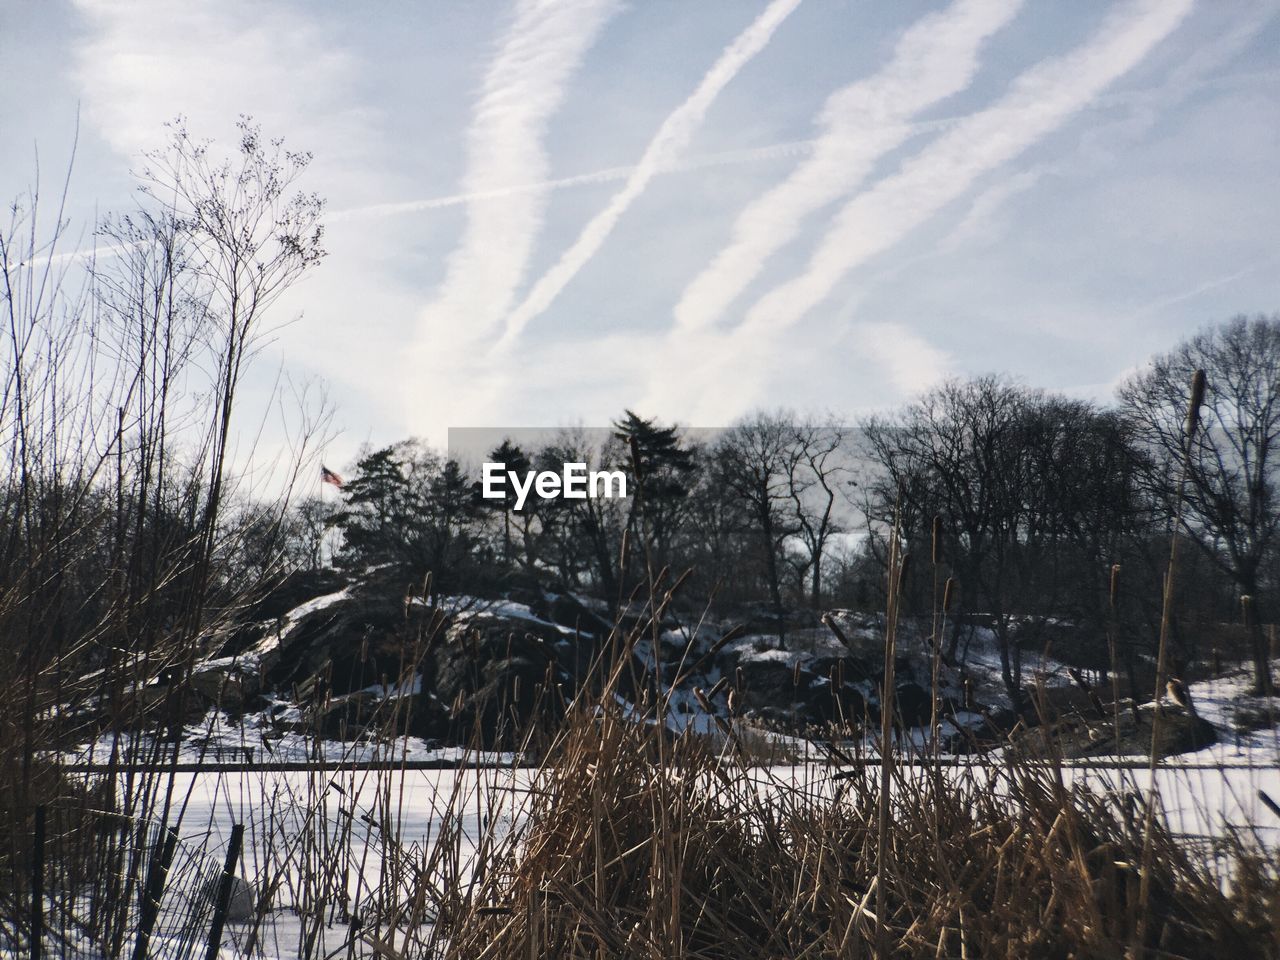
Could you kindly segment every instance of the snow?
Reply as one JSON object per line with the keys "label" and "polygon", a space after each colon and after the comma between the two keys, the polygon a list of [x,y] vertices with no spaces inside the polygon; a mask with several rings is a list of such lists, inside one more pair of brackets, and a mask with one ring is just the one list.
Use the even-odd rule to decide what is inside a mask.
{"label": "snow", "polygon": [[568,637],[579,636],[579,630],[546,620],[535,615],[528,605],[510,600],[485,600],[466,595],[455,595],[438,598],[436,606],[443,612],[453,614],[455,622],[462,622],[481,615],[487,615],[509,619],[524,620]]}
{"label": "snow", "polygon": [[[463,748],[444,746],[416,737],[404,736],[393,739],[364,739],[348,741],[318,740],[314,735],[284,729],[284,725],[302,719],[298,708],[277,700],[275,709],[246,714],[236,721],[218,710],[210,710],[200,722],[185,726],[177,758],[180,764],[299,764],[303,763],[380,764],[448,764],[460,763],[496,765],[510,764],[513,758],[510,753],[468,751]],[[105,735],[62,758],[66,763],[105,765],[115,756],[147,758],[156,755],[170,759],[171,744],[156,745],[152,736],[124,733]]]}
{"label": "snow", "polygon": [[[299,915],[305,871],[324,870],[313,851],[297,842],[306,823],[322,822],[335,841],[350,839],[342,853],[347,893],[353,904],[375,897],[392,844],[419,861],[441,835],[449,811],[460,812],[458,854],[465,873],[472,869],[484,838],[505,835],[522,817],[533,775],[529,770],[484,770],[342,771],[335,787],[326,785],[329,774],[257,772],[177,775],[175,794],[186,802],[181,831],[185,842],[202,847],[215,859],[220,858],[232,823],[247,824],[244,875],[260,887],[264,878],[284,878],[262,935],[266,957],[296,957],[302,953],[303,918]],[[1193,770],[1161,769],[1156,775],[1164,808],[1173,831],[1200,841],[1213,861],[1212,838],[1234,833],[1247,836],[1269,850],[1280,849],[1280,822],[1258,801],[1258,789],[1280,797],[1280,769],[1205,769]],[[765,790],[796,782],[825,792],[833,789],[835,768],[812,761],[798,766],[762,768],[749,773]],[[1107,793],[1146,792],[1151,777],[1146,770],[1066,770],[1067,780]],[[326,951],[340,947],[350,930],[337,915],[321,927]],[[226,947],[242,946],[249,930],[246,924],[230,924]],[[993,789],[1002,789],[1000,767],[977,765],[965,768],[993,778]],[[392,833],[384,836],[370,823],[389,811],[394,815]],[[389,795],[392,810],[383,808]]]}
{"label": "snow", "polygon": [[[281,637],[289,632],[296,624],[309,615],[334,605],[348,598],[350,594],[348,587],[341,590],[320,596],[307,601],[292,609],[282,618],[277,630],[267,635],[257,644],[241,660],[251,659],[255,660],[265,654],[274,651],[279,645]],[[223,661],[209,661],[210,666]]]}

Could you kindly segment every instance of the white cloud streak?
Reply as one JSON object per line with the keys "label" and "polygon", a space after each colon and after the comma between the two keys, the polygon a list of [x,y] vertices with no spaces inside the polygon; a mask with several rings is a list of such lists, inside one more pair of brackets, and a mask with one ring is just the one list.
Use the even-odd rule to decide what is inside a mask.
{"label": "white cloud streak", "polygon": [[[636,163],[597,170],[581,174],[532,182],[522,182],[471,193],[460,193],[420,199],[364,205],[330,212],[325,219],[334,222],[356,218],[391,216],[449,208],[483,200],[496,199],[515,195],[626,181],[639,169]],[[815,140],[794,140],[780,142],[760,147],[712,153],[664,163],[656,172],[660,174],[680,173],[805,155],[813,150]],[[949,121],[935,121],[931,126],[941,126]]]}
{"label": "white cloud streak", "polygon": [[287,8],[241,0],[180,4],[151,0],[74,0],[85,27],[74,42],[75,74],[82,90],[87,120],[113,149],[127,157],[158,146],[163,135],[162,124],[182,113],[199,136],[227,133],[239,112],[250,112],[272,136],[285,136],[291,147],[319,150],[317,167],[331,170],[331,180],[340,181],[346,166],[365,165],[377,148],[370,110],[353,101],[352,91],[360,72],[359,63],[338,44],[331,28]]}
{"label": "white cloud streak", "polygon": [[853,190],[870,174],[877,160],[901,145],[917,130],[910,117],[967,87],[979,68],[978,53],[984,41],[1014,17],[1022,4],[1005,0],[958,0],[947,9],[922,18],[902,35],[888,64],[872,76],[843,87],[829,96],[817,118],[820,134],[809,157],[782,182],[745,208],[734,223],[730,242],[686,288],[675,310],[676,329],[690,329],[713,324],[760,272],[769,258],[798,235],[805,218]]}
{"label": "white cloud streak", "polygon": [[974,115],[939,138],[892,175],[855,197],[842,209],[800,275],[770,291],[753,306],[739,331],[744,337],[784,331],[820,303],[852,269],[888,249],[954,199],[965,193],[979,176],[1010,161],[1083,108],[1106,87],[1133,68],[1182,21],[1192,7],[1192,0],[1138,0],[1111,14],[1092,38],[1068,54],[1039,63],[1016,78],[1010,90],[994,105]]}
{"label": "white cloud streak", "polygon": [[513,184],[546,181],[550,164],[544,141],[548,121],[560,107],[572,76],[607,20],[619,9],[615,0],[520,0],[514,18],[490,64],[466,139],[468,165],[460,192],[474,198],[468,202],[467,224],[460,244],[448,258],[446,278],[435,302],[428,309],[428,325],[466,323],[476,335],[492,328],[509,309],[544,221],[546,190],[496,194]]}
{"label": "white cloud streak", "polygon": [[655,176],[685,149],[717,97],[751,59],[764,49],[780,25],[798,6],[801,0],[772,0],[758,18],[727,47],[690,96],[665,119],[624,185],[584,228],[575,242],[535,284],[526,297],[508,318],[503,336],[495,349],[503,350],[513,343],[531,320],[546,310],[563,289],[601,247],[628,208],[644,191]]}

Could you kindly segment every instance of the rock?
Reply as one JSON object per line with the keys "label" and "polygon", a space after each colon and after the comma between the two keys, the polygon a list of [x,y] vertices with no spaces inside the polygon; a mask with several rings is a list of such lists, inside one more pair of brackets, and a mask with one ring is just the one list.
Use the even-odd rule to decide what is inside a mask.
{"label": "rock", "polygon": [[849,610],[835,609],[824,615],[824,622],[849,650],[854,657],[866,663],[879,665],[883,663],[885,635],[882,615],[864,614]]}
{"label": "rock", "polygon": [[794,666],[784,653],[771,651],[765,654],[748,655],[739,660],[736,671],[740,671],[743,679],[742,702],[748,708],[759,711],[767,707],[789,710],[804,695],[794,682],[795,676]]}
{"label": "rock", "polygon": [[427,636],[432,611],[419,605],[406,605],[402,599],[391,599],[354,595],[304,615],[281,636],[278,646],[261,657],[265,683],[276,689],[289,692],[293,686],[323,681],[334,694],[345,694],[399,676],[404,664],[411,662],[420,637]]}
{"label": "rock", "polygon": [[[1114,755],[1116,751],[1116,727],[1112,718],[1100,719],[1076,714],[1017,734],[1008,749],[1017,757],[1044,757],[1059,753],[1065,760]],[[1202,749],[1217,742],[1217,732],[1211,724],[1176,707],[1167,707],[1162,710],[1160,740],[1156,752],[1162,758]],[[1121,755],[1150,757],[1151,753],[1152,722],[1153,710],[1149,705],[1140,709],[1140,721],[1135,721],[1132,710],[1127,705],[1120,711],[1119,750]]]}
{"label": "rock", "polygon": [[228,907],[227,920],[234,923],[246,923],[255,920],[257,898],[255,889],[248,881],[239,876],[233,876],[232,881],[232,889]]}
{"label": "rock", "polygon": [[[226,921],[234,923],[250,923],[256,918],[257,896],[254,887],[245,879],[237,875],[233,875]],[[224,873],[219,869],[204,882],[205,895],[211,903],[215,901]]]}
{"label": "rock", "polygon": [[573,597],[566,594],[551,594],[537,597],[530,607],[535,616],[594,637],[602,637],[607,635],[611,628],[605,620]]}
{"label": "rock", "polygon": [[295,571],[287,575],[257,600],[250,605],[243,618],[248,622],[267,621],[280,618],[309,600],[339,591],[347,584],[345,578],[336,571],[329,569]]}
{"label": "rock", "polygon": [[[314,720],[324,737],[331,739],[353,739],[378,719],[379,709],[384,702],[382,698],[369,691],[358,691],[331,698],[319,711]],[[389,713],[391,708],[387,706],[382,711]]]}
{"label": "rock", "polygon": [[847,682],[842,686],[834,686],[829,680],[819,677],[807,687],[804,693],[805,715],[809,723],[821,726],[831,723],[861,725],[868,716],[868,704],[861,691],[855,686]]}
{"label": "rock", "polygon": [[905,728],[910,728],[929,724],[932,713],[932,701],[929,692],[915,682],[897,683],[894,693],[894,706],[895,722]]}
{"label": "rock", "polygon": [[256,694],[259,689],[258,677],[251,671],[247,670],[233,658],[223,658],[198,664],[193,669],[189,680],[190,689],[209,706],[215,706],[231,713],[238,713],[244,709],[246,699]]}
{"label": "rock", "polygon": [[555,683],[563,678],[554,641],[559,639],[559,632],[526,620],[485,613],[467,616],[450,627],[442,644],[432,653],[434,693],[449,715],[451,738],[466,743],[476,730],[486,748],[513,744],[533,719],[539,705],[556,715],[560,706],[558,696],[543,697],[548,678]]}

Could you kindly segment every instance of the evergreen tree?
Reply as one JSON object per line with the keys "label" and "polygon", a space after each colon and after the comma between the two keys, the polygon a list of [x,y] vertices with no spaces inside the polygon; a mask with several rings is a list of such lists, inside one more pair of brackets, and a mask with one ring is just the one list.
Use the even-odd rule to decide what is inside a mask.
{"label": "evergreen tree", "polygon": [[687,499],[696,481],[698,469],[694,451],[686,446],[676,426],[660,426],[655,419],[646,419],[627,409],[622,418],[613,423],[614,437],[625,446],[621,456],[632,470],[637,466],[630,461],[638,460],[639,477],[632,477],[632,510],[627,522],[631,537],[643,532],[651,548],[655,569],[667,565],[672,559],[674,538],[683,521]]}

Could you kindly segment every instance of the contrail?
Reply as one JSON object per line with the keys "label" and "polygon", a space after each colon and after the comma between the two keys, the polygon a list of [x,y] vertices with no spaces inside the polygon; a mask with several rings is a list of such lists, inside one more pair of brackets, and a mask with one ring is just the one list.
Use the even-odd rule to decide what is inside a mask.
{"label": "contrail", "polygon": [[775,339],[826,298],[847,273],[892,246],[970,188],[977,177],[1008,162],[1095,100],[1103,89],[1133,68],[1180,24],[1192,8],[1192,0],[1137,0],[1110,14],[1091,38],[1067,54],[1040,62],[1022,73],[1000,100],[951,128],[895,172],[852,198],[837,215],[801,274],[767,293],[748,312],[744,321],[729,334],[713,337],[715,370],[701,369],[698,383],[715,382],[725,386],[716,394],[702,389],[696,416],[707,421],[724,416],[728,407],[739,409],[752,401]]}
{"label": "contrail", "polygon": [[458,316],[473,317],[479,331],[495,322],[508,310],[525,269],[545,214],[545,196],[537,191],[511,194],[509,203],[495,204],[476,199],[513,183],[545,180],[550,164],[544,144],[548,120],[561,105],[571,77],[607,20],[620,8],[616,0],[520,0],[515,17],[487,71],[482,91],[466,136],[468,160],[462,193],[470,198],[467,223],[461,243],[449,257],[443,286],[427,317],[454,324]]}
{"label": "contrail", "polygon": [[641,195],[655,175],[685,149],[716,98],[748,62],[766,46],[779,26],[799,6],[800,0],[773,0],[756,20],[727,47],[690,96],[662,124],[622,188],[586,226],[574,243],[551,269],[538,280],[524,300],[508,317],[504,334],[494,350],[502,350],[512,344],[531,320],[545,310],[576,274],[600,248],[628,207]]}
{"label": "contrail", "polygon": [[978,69],[981,44],[1015,17],[1022,3],[1005,0],[959,0],[946,10],[923,17],[902,35],[888,64],[874,75],[843,87],[828,97],[817,119],[822,132],[808,158],[782,182],[746,207],[734,223],[731,241],[687,287],[675,309],[676,330],[713,324],[762,270],[767,260],[799,234],[803,219],[848,193],[869,175],[880,158],[903,144],[915,132],[910,117],[969,86]]}
{"label": "contrail", "polygon": [[[636,164],[601,169],[582,174],[534,182],[524,182],[472,193],[462,193],[422,199],[361,206],[331,212],[326,215],[327,222],[338,222],[367,217],[391,216],[464,205],[475,201],[496,199],[526,193],[534,193],[604,183],[625,181],[638,169]],[[779,142],[761,147],[705,154],[665,163],[655,173],[670,174],[804,155],[812,150],[817,142],[814,138]],[[941,120],[915,126],[914,130],[945,125],[952,121]]]}
{"label": "contrail", "polygon": [[6,262],[3,269],[32,269],[55,264],[86,260],[102,261],[115,258],[131,249],[137,249],[144,245],[144,241],[136,241],[132,243],[83,248],[58,254],[38,254],[24,260]]}
{"label": "contrail", "polygon": [[1140,0],[1109,16],[1098,32],[1087,42],[1068,54],[1037,64],[1018,77],[1001,101],[958,124],[905,164],[900,171],[855,197],[840,211],[801,275],[769,292],[750,310],[741,329],[744,333],[777,332],[789,327],[825,298],[850,270],[891,246],[969,188],[978,176],[1009,161],[1082,109],[1107,86],[1134,67],[1185,18],[1192,6],[1192,0]]}

